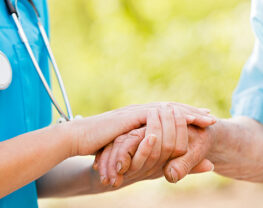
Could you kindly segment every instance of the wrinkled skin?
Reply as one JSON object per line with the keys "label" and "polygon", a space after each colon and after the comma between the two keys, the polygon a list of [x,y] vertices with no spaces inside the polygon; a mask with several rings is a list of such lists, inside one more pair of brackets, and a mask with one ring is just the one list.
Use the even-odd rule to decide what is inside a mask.
{"label": "wrinkled skin", "polygon": [[[209,131],[207,130],[195,127],[189,127],[189,142],[188,139],[188,134],[187,123],[181,112],[176,109],[175,111],[164,109],[160,109],[159,112],[153,112],[148,117],[147,128],[143,128],[134,130],[115,139],[114,143],[110,144],[97,154],[96,159],[94,164],[94,168],[99,170],[101,181],[104,185],[110,184],[115,187],[119,187],[123,183],[124,177],[129,180],[136,180],[151,179],[159,177],[163,175],[163,170],[168,181],[172,182],[176,182],[182,178],[191,171],[193,173],[209,171],[213,169],[213,164],[209,161],[204,159],[209,147],[208,137],[204,134]],[[190,162],[191,169],[186,168],[185,156],[188,160],[189,157],[195,157],[195,162]],[[200,139],[196,140],[193,139],[193,134],[198,134],[203,135]],[[170,159],[171,161],[166,165],[166,164]]]}

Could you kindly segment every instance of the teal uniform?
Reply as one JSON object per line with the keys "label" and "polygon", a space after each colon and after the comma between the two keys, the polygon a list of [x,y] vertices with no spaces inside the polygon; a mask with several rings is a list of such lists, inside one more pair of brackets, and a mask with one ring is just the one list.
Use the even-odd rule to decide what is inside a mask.
{"label": "teal uniform", "polygon": [[[15,25],[11,16],[8,15],[4,0],[0,0],[0,49],[7,57],[11,64],[13,75],[12,84],[5,90],[0,90],[0,141],[4,141],[24,133],[42,128],[49,125],[51,121],[51,102],[37,74],[29,56],[23,44],[20,39]],[[39,33],[34,12],[27,0],[12,0],[13,4],[16,5],[20,19],[34,53],[47,80],[50,81],[48,58],[43,42]],[[38,207],[37,202],[37,192],[35,182],[33,182],[1,199],[0,200],[0,208],[34,208]],[[41,16],[42,22],[47,32],[49,31],[47,5],[46,0],[35,0],[34,2]]]}

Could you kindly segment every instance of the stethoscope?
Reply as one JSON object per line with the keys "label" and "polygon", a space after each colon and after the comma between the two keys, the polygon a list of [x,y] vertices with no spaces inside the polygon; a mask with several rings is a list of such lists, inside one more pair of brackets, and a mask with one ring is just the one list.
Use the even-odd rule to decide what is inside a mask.
{"label": "stethoscope", "polygon": [[[35,5],[32,0],[28,0],[32,7],[36,15],[38,23],[38,27],[41,35],[44,42],[55,73],[57,78],[67,111],[67,115],[65,114],[56,100],[43,74],[30,46],[26,35],[24,31],[20,21],[18,17],[18,13],[16,9],[10,1],[11,0],[4,0],[8,11],[9,15],[11,15],[18,30],[18,33],[21,39],[25,46],[28,53],[37,72],[50,98],[54,106],[60,115],[61,117],[58,122],[60,123],[64,121],[68,121],[73,120],[73,116],[71,107],[68,98],[59,70],[52,51],[50,45],[46,32],[41,22],[39,13]],[[0,90],[6,89],[10,85],[12,78],[12,71],[11,66],[6,56],[0,51],[0,75],[1,73],[0,80]]]}

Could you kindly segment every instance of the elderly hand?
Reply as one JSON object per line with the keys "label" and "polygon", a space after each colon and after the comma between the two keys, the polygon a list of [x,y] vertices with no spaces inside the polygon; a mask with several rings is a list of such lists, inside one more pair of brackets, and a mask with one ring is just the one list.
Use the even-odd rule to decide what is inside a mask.
{"label": "elderly hand", "polygon": [[195,173],[209,171],[214,171],[214,165],[204,158],[208,155],[210,151],[214,141],[212,136],[213,126],[202,129],[197,127],[189,126],[189,148],[186,154],[180,157],[173,159],[167,163],[164,169],[164,174],[167,180],[172,183],[175,183],[185,177],[189,173]]}
{"label": "elderly hand", "polygon": [[[128,134],[118,137],[113,144],[108,145],[103,151],[97,154],[94,167],[99,170],[101,178],[101,182],[106,185],[110,183],[113,186],[121,186],[123,179],[123,174],[130,179],[142,178],[154,178],[162,175],[162,169],[167,160],[172,157],[178,157],[186,153],[188,146],[187,124],[193,123],[193,124],[202,126],[202,127],[210,125],[214,123],[214,119],[211,119],[210,123],[200,117],[196,120],[186,122],[186,116],[182,110],[169,105],[160,107],[158,111],[152,111],[148,117],[146,130],[145,128],[134,130]],[[201,164],[201,168],[205,164],[211,163],[205,161]]]}

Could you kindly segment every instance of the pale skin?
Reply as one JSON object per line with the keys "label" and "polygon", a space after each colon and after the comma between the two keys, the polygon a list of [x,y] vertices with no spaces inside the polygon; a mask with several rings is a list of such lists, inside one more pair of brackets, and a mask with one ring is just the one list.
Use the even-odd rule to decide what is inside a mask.
{"label": "pale skin", "polygon": [[[72,157],[80,155],[90,155],[95,153],[104,146],[110,143],[117,137],[139,127],[144,126],[147,122],[149,111],[163,105],[163,103],[151,103],[153,104],[131,106],[99,115],[69,122],[64,124],[51,126],[43,129],[17,136],[17,137],[0,143],[0,199],[34,180],[38,179],[37,184],[39,196],[66,196],[80,194],[96,193],[109,190],[103,187],[99,184],[98,176],[92,171],[91,166],[82,160]],[[173,103],[173,106],[180,109],[189,123],[200,123],[207,126],[215,120],[209,116],[206,110],[202,110],[181,104]],[[130,181],[125,184],[131,183],[136,181]],[[74,169],[69,167],[74,165]],[[70,188],[65,190],[65,186]],[[79,164],[77,167],[73,164]],[[58,174],[64,171],[64,174]],[[67,161],[68,158],[73,158]]]}
{"label": "pale skin", "polygon": [[[216,172],[227,177],[254,182],[263,182],[263,162],[262,155],[263,141],[262,137],[263,133],[263,125],[253,119],[246,117],[234,117],[236,118],[224,119],[218,119],[215,125],[213,125],[204,129],[191,126],[188,127],[189,139],[189,144],[187,153],[184,155],[163,163],[159,170],[155,171],[155,178],[164,175],[169,182],[175,183],[190,173],[195,173],[207,171],[212,168],[211,163],[204,159],[206,158],[214,164],[215,172]],[[138,146],[138,143],[134,144],[128,144],[128,142],[124,142],[117,148],[125,148],[117,157],[121,159],[112,162],[108,162],[108,164],[115,164],[103,167],[108,174],[112,177],[118,175],[120,178],[124,174],[125,181],[130,179],[129,174],[131,168],[132,170],[133,159],[126,156],[131,146]],[[125,171],[118,171],[117,164],[121,160],[125,167]],[[151,146],[146,147],[146,145],[144,150],[136,150],[139,151],[151,151]],[[140,134],[143,134],[143,129],[139,129]],[[115,185],[118,186],[122,184],[120,183]]]}

